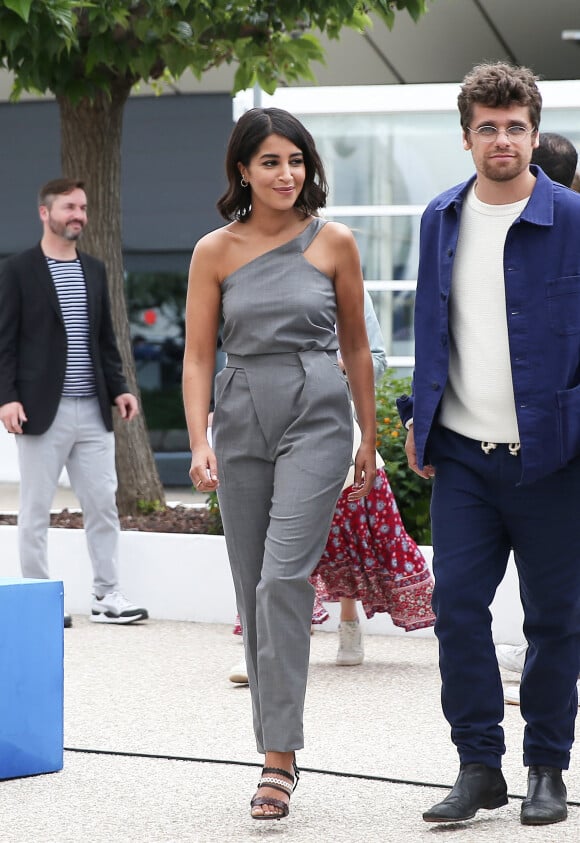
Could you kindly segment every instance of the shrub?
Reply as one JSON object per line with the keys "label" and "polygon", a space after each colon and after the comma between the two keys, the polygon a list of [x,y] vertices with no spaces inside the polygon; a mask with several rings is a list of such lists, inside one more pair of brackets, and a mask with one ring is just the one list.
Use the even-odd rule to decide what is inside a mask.
{"label": "shrub", "polygon": [[208,533],[212,535],[223,535],[224,533],[220,510],[218,501],[217,492],[213,491],[207,497],[207,503],[209,512]]}
{"label": "shrub", "polygon": [[185,428],[185,421],[182,392],[178,386],[171,389],[163,389],[155,390],[141,389],[141,402],[144,416],[149,430],[181,430]]}
{"label": "shrub", "polygon": [[377,449],[385,462],[385,468],[406,529],[411,536],[420,545],[431,545],[430,506],[431,482],[420,477],[409,468],[404,447],[407,432],[400,421],[395,400],[404,393],[411,393],[411,378],[397,378],[394,370],[389,369],[378,384],[376,394],[377,428]]}

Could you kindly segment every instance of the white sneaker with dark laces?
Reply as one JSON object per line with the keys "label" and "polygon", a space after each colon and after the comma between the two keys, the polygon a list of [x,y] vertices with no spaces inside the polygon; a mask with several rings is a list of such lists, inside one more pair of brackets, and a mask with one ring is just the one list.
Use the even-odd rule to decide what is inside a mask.
{"label": "white sneaker with dark laces", "polygon": [[340,666],[352,666],[362,664],[364,657],[364,650],[360,623],[357,619],[356,621],[342,621],[339,626],[338,632],[339,636],[339,647],[336,659],[336,664]]}
{"label": "white sneaker with dark laces", "polygon": [[147,610],[136,606],[126,599],[122,593],[117,591],[113,591],[100,598],[93,595],[91,621],[99,623],[120,624],[128,624],[149,618]]}

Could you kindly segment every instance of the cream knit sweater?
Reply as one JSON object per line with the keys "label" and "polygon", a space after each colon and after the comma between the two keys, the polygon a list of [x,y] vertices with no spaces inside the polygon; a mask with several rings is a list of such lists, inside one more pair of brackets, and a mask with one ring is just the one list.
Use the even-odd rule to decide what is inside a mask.
{"label": "cream knit sweater", "polygon": [[505,205],[488,205],[477,199],[474,186],[467,195],[462,212],[458,242],[453,269],[450,302],[450,362],[448,383],[443,394],[440,424],[471,439],[502,443],[519,442],[509,351],[503,261],[504,246],[508,229],[523,210],[528,199]]}

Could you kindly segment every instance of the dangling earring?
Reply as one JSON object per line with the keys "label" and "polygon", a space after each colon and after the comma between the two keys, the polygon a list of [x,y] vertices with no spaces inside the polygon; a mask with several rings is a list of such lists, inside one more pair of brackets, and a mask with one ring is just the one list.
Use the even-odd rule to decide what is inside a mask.
{"label": "dangling earring", "polygon": [[242,188],[245,188],[249,186],[249,182],[242,176],[240,182]]}

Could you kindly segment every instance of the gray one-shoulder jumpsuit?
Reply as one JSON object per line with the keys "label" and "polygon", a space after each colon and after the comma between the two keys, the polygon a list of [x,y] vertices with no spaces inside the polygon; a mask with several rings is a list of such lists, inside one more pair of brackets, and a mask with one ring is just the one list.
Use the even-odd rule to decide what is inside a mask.
{"label": "gray one-shoulder jumpsuit", "polygon": [[218,496],[243,632],[258,751],[290,751],[303,747],[303,710],[308,668],[313,589],[308,580],[325,547],[335,507],[352,455],[352,421],[347,383],[337,364],[336,303],[333,281],[309,262],[303,254],[326,222],[315,217],[299,236],[242,266],[222,282],[223,346],[229,361],[216,380],[213,436],[220,480]]}

